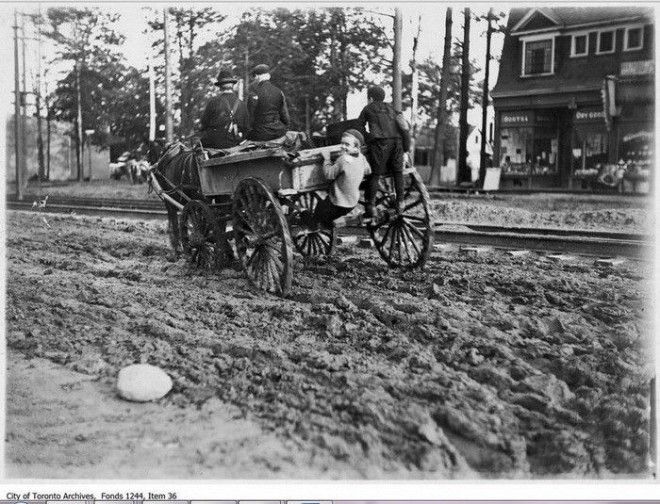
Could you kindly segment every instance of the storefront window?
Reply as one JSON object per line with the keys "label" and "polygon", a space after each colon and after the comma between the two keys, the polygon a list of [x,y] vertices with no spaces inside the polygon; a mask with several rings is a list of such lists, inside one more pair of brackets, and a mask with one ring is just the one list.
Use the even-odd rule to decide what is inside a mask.
{"label": "storefront window", "polygon": [[529,174],[532,165],[533,153],[533,132],[532,128],[509,128],[501,130],[500,136],[501,140],[500,154],[501,166],[504,173],[519,174]]}
{"label": "storefront window", "polygon": [[651,128],[647,129],[642,127],[634,127],[630,126],[624,130],[622,137],[619,151],[621,159],[627,162],[635,162],[640,165],[650,167],[653,156],[654,135]]}
{"label": "storefront window", "polygon": [[574,174],[581,174],[585,175],[592,174],[597,174],[603,164],[607,164],[608,160],[608,139],[606,131],[601,131],[576,128],[575,130],[573,144],[573,161],[572,166]]}
{"label": "storefront window", "polygon": [[553,174],[557,172],[557,163],[558,141],[556,130],[552,129],[539,129],[535,130],[534,139],[532,174],[539,175]]}
{"label": "storefront window", "polygon": [[506,111],[501,113],[500,120],[501,127],[500,134],[500,165],[504,174],[521,175],[552,175],[558,173],[558,145],[557,115],[555,110],[549,109],[536,111]]}

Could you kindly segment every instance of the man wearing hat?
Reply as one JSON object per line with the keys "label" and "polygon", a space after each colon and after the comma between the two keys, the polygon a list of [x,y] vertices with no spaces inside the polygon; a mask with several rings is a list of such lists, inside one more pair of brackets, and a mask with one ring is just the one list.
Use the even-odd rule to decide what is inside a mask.
{"label": "man wearing hat", "polygon": [[264,141],[272,140],[284,136],[288,128],[290,120],[285,98],[283,92],[270,82],[269,66],[261,63],[253,69],[254,83],[248,98],[248,109],[250,120],[250,131],[248,135],[249,140]]}
{"label": "man wearing hat", "polygon": [[219,72],[215,85],[220,88],[220,94],[212,98],[207,105],[201,118],[201,141],[203,146],[207,148],[226,148],[238,145],[248,130],[248,116],[246,106],[236,95],[233,90],[237,80],[228,70],[224,69]]}

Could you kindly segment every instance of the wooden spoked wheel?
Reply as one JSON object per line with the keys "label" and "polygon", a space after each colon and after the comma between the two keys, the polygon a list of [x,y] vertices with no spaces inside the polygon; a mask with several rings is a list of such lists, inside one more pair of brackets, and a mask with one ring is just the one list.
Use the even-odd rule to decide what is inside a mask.
{"label": "wooden spoked wheel", "polygon": [[381,257],[392,267],[413,268],[422,267],[428,258],[432,244],[433,234],[428,192],[417,172],[413,171],[405,175],[404,208],[400,214],[397,209],[395,192],[392,179],[389,175],[380,179],[376,200],[376,206],[378,217],[368,228],[372,239]]}
{"label": "wooden spoked wheel", "polygon": [[321,196],[315,192],[307,192],[296,195],[292,200],[290,206],[290,214],[291,234],[296,250],[304,256],[309,256],[330,255],[334,250],[336,236],[336,232],[334,228],[328,229],[324,227],[316,228],[309,228],[310,223],[306,222],[313,214],[317,206],[321,200]]}
{"label": "wooden spoked wheel", "polygon": [[239,183],[235,191],[232,208],[232,222],[237,257],[252,284],[261,289],[275,294],[286,295],[291,287],[293,250],[288,225],[280,205],[266,185],[260,179],[246,178]]}
{"label": "wooden spoked wheel", "polygon": [[223,246],[224,240],[222,236],[222,230],[216,221],[216,216],[207,204],[198,200],[191,200],[184,207],[179,218],[179,229],[182,249],[190,264],[200,268],[213,269],[217,267],[219,258],[224,250]]}

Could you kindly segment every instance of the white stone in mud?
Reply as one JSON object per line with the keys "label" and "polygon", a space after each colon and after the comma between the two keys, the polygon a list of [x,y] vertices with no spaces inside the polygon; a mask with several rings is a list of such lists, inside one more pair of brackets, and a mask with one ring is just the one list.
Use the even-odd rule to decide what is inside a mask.
{"label": "white stone in mud", "polygon": [[159,399],[166,395],[172,388],[172,380],[166,373],[159,368],[148,364],[134,364],[121,369],[118,376],[117,385],[118,392],[121,397],[130,401],[145,402]]}

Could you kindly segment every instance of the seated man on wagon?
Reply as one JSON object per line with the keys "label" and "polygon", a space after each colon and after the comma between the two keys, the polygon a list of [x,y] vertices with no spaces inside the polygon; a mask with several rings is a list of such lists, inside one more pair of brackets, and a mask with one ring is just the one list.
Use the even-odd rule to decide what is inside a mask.
{"label": "seated man on wagon", "polygon": [[234,93],[234,86],[238,80],[227,70],[223,69],[219,73],[215,85],[219,87],[221,91],[219,95],[211,98],[205,109],[201,118],[201,140],[203,147],[223,149],[238,145],[248,131],[248,118],[246,106]]}
{"label": "seated man on wagon", "polygon": [[254,84],[250,91],[247,102],[250,121],[250,129],[247,139],[257,141],[267,141],[276,139],[285,135],[289,127],[290,119],[285,97],[282,91],[270,82],[269,67],[263,63],[255,67],[253,71],[254,79]]}
{"label": "seated man on wagon", "polygon": [[[324,160],[323,172],[326,179],[333,182],[328,192],[328,196],[318,204],[311,219],[309,228],[316,223],[331,229],[334,220],[347,214],[357,206],[359,199],[359,187],[364,177],[371,173],[371,169],[365,157],[360,151],[364,141],[362,134],[354,129],[349,129],[342,134],[341,145],[342,152],[333,164],[327,151],[321,151]],[[307,215],[308,222],[310,219]]]}

